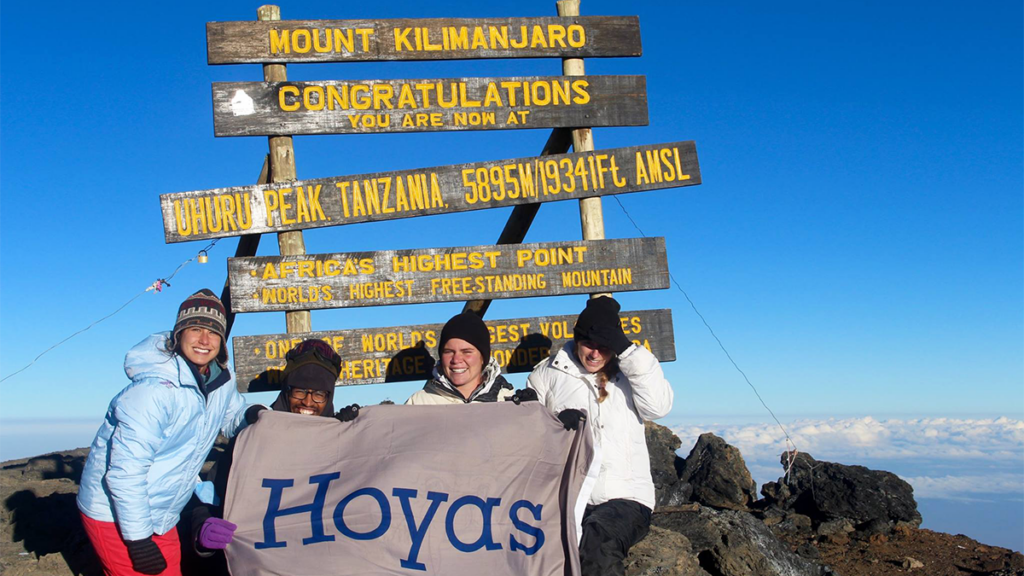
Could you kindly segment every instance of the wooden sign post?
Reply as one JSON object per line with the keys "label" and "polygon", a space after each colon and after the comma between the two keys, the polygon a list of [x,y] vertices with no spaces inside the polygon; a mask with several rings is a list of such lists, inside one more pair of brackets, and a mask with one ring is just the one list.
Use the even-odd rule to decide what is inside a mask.
{"label": "wooden sign post", "polygon": [[[274,183],[290,182],[298,179],[291,135],[272,135],[268,140],[270,152],[270,181]],[[278,242],[280,254],[287,256],[292,256],[305,254],[305,245],[301,231],[287,231],[278,233]],[[311,317],[308,309],[293,309],[286,312],[286,324],[288,332],[307,332],[311,330]],[[265,82],[282,82],[286,80],[286,72],[284,64],[263,64]],[[266,5],[258,9],[259,21],[280,21],[280,10],[278,6]]]}
{"label": "wooden sign post", "polygon": [[[602,205],[600,197],[592,197],[579,200],[582,234],[583,240],[599,240],[605,238]],[[575,152],[588,152],[593,150],[594,146],[591,128],[594,124],[590,124],[583,128],[577,128],[572,131],[573,148]],[[583,76],[585,72],[582,58],[565,58],[563,62],[563,73],[567,76]],[[559,0],[556,4],[559,16],[568,17],[578,17],[580,0]],[[602,292],[591,294],[591,298],[611,294]]]}
{"label": "wooden sign post", "polygon": [[697,185],[701,181],[695,145],[688,141],[576,153],[481,162],[428,168],[169,194],[160,196],[167,243],[258,233],[279,232],[501,207]]}
{"label": "wooden sign post", "polygon": [[533,77],[315,81],[311,82],[230,82],[213,84],[215,136],[231,136],[378,133],[520,129],[581,126],[642,126],[648,123],[645,76],[593,76],[583,79],[564,76]]}
{"label": "wooden sign post", "polygon": [[541,17],[533,18],[342,20],[252,22],[212,22],[207,24],[208,63],[213,64],[428,60],[440,60],[551,57],[617,57],[642,55],[637,17],[587,17],[565,18]]}
{"label": "wooden sign post", "polygon": [[593,241],[462,247],[229,259],[228,266],[233,311],[238,312],[280,311],[297,308],[316,309],[459,301],[482,297],[493,299],[588,293],[604,288],[635,290],[663,289],[669,287],[664,238],[643,238]]}
{"label": "wooden sign post", "polygon": [[[443,323],[424,325],[311,332],[299,334],[282,334],[234,337],[233,344],[237,381],[240,390],[244,392],[278,389],[285,356],[289,350],[305,339],[317,339],[325,342],[338,352],[343,361],[337,385],[349,385],[420,380],[428,379],[437,359],[437,342]],[[575,315],[554,316],[486,321],[491,337],[491,353],[505,373],[529,372],[538,363],[572,339]],[[675,352],[671,310],[623,311],[620,315],[623,331],[633,342],[648,349],[662,362],[675,361]]]}
{"label": "wooden sign post", "polygon": [[[268,176],[256,185],[167,194],[160,197],[167,243],[243,235],[237,257],[228,260],[228,301],[233,312],[286,311],[287,334],[234,338],[235,356],[241,390],[253,391],[279,388],[284,354],[304,338],[319,338],[331,345],[345,359],[339,385],[426,378],[434,364],[440,324],[312,332],[310,309],[460,301],[482,317],[491,299],[658,289],[669,287],[664,238],[604,239],[601,196],[688,186],[702,182],[694,142],[682,141],[594,151],[591,129],[596,126],[640,126],[649,122],[644,76],[585,76],[582,58],[641,55],[637,17],[580,17],[578,0],[558,0],[558,17],[524,18],[281,21],[278,6],[261,6],[257,22],[207,23],[209,64],[262,63],[265,81],[213,83],[214,129],[217,136],[269,136]],[[298,181],[292,135],[523,129],[554,128],[540,156]],[[302,229],[503,207],[515,207],[496,245],[306,255]],[[284,65],[290,63],[562,57],[562,76],[288,81]],[[493,354],[504,371],[526,371],[570,337],[574,315],[489,321]],[[521,244],[535,213],[543,202],[579,199],[583,241]],[[666,362],[675,359],[670,310],[623,312],[621,325],[628,336]],[[255,257],[255,238],[277,232],[280,256]]]}

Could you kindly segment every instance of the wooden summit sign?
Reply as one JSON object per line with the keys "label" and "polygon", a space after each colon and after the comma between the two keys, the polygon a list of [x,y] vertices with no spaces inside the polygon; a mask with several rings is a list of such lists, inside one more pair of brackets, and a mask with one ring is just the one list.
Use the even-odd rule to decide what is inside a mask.
{"label": "wooden summit sign", "polygon": [[234,82],[213,84],[214,126],[216,136],[286,135],[405,132],[648,125],[645,76],[535,76],[535,77],[372,80],[293,82]]}
{"label": "wooden summit sign", "polygon": [[215,22],[207,23],[208,64],[329,62],[352,61],[427,60],[551,57],[574,58],[641,56],[638,17],[564,17],[460,19],[330,20]]}
{"label": "wooden summit sign", "polygon": [[[280,389],[285,354],[301,341],[313,338],[323,340],[339,353],[343,361],[338,385],[347,385],[419,380],[429,378],[437,357],[436,346],[443,324],[423,325],[236,337],[232,339],[235,370],[239,389],[244,392],[251,392]],[[505,373],[528,372],[538,363],[571,339],[576,315],[555,316],[486,321],[491,337],[491,353]],[[621,312],[620,317],[623,331],[635,343],[648,349],[662,362],[675,361],[674,337],[670,309]]]}
{"label": "wooden summit sign", "polygon": [[278,232],[420,216],[678,187],[702,183],[694,141],[688,141],[585,152],[464,164],[399,171],[161,195],[166,243],[258,233]]}
{"label": "wooden summit sign", "polygon": [[669,287],[664,238],[629,239],[439,248],[293,256],[230,258],[228,264],[232,311],[247,312],[334,308],[524,297],[616,291],[660,289]]}

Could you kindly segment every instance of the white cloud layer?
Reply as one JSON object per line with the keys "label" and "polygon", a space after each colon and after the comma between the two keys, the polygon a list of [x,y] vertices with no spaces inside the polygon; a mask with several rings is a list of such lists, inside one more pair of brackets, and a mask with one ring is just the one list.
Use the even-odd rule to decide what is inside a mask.
{"label": "white cloud layer", "polygon": [[908,477],[902,478],[913,485],[916,497],[927,498],[970,499],[965,495],[974,494],[1017,494],[1023,501],[1024,479],[1020,474],[1000,473],[988,475],[970,475],[956,476],[948,475],[940,477]]}
{"label": "white cloud layer", "polygon": [[[1016,494],[1024,497],[1024,421],[1007,418],[978,419],[930,418],[902,420],[877,420],[871,417],[860,418],[815,420],[798,420],[784,424],[795,447],[819,460],[864,465],[870,468],[892,470],[912,484],[918,497],[945,498],[963,498],[970,494]],[[685,456],[702,432],[713,432],[740,450],[758,485],[781,476],[780,455],[791,447],[780,427],[773,422],[752,424],[684,424],[672,427],[682,442],[681,455]]]}

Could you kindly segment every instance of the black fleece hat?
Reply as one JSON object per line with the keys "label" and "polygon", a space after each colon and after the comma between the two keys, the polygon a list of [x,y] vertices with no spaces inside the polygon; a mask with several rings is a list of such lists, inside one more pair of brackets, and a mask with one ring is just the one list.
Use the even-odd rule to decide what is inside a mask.
{"label": "black fleece hat", "polygon": [[574,341],[591,340],[596,328],[616,329],[621,333],[621,325],[619,316],[620,306],[618,302],[612,298],[607,296],[589,299],[585,308],[579,315],[574,328]]}
{"label": "black fleece hat", "polygon": [[327,391],[328,397],[322,416],[334,416],[333,400],[340,371],[341,358],[331,347],[321,340],[310,339],[302,342],[286,354],[286,365],[283,371],[284,387],[271,407],[275,411],[290,411],[288,396],[290,387],[303,389]]}
{"label": "black fleece hat", "polygon": [[438,354],[440,355],[446,342],[453,338],[458,338],[470,343],[479,350],[484,359],[485,367],[489,360],[491,351],[490,346],[490,335],[486,325],[480,317],[471,312],[464,312],[451,318],[442,329],[438,345]]}

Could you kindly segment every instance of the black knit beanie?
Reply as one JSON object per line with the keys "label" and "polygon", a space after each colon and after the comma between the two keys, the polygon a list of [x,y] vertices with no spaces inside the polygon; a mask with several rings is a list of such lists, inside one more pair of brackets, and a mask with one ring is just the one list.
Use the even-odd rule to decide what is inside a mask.
{"label": "black knit beanie", "polygon": [[458,338],[470,343],[480,352],[483,357],[485,367],[489,361],[490,355],[490,335],[486,325],[480,317],[471,312],[464,312],[451,318],[442,329],[438,345],[438,354],[440,355],[446,342],[453,338]]}
{"label": "black knit beanie", "polygon": [[591,340],[593,331],[598,327],[617,328],[621,333],[621,325],[619,316],[620,306],[618,302],[612,298],[607,296],[589,299],[585,308],[579,315],[574,328],[574,341]]}

